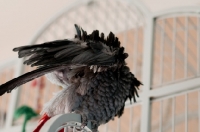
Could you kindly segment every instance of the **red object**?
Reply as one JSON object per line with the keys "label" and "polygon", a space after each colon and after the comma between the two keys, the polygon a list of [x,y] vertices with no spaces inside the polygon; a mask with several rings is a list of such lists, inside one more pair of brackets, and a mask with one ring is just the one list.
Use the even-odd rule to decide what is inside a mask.
{"label": "red object", "polygon": [[[45,123],[47,121],[51,118],[52,117],[50,117],[45,113],[40,120],[39,124],[35,130],[32,132],[39,132],[42,127]],[[62,132],[62,131],[61,130],[61,132]],[[63,132],[64,132],[64,131],[63,130]]]}
{"label": "red object", "polygon": [[42,89],[45,87],[45,78],[44,77],[40,77],[40,79],[39,88]]}
{"label": "red object", "polygon": [[31,85],[33,88],[36,87],[37,83],[36,79],[32,81],[31,84]]}
{"label": "red object", "polygon": [[[40,120],[39,124],[35,130],[32,132],[39,132],[42,127],[45,123],[46,122],[51,118],[52,117],[50,117],[45,113]],[[64,129],[62,129],[58,132],[64,132]]]}
{"label": "red object", "polygon": [[58,132],[64,132],[64,129],[62,129]]}
{"label": "red object", "polygon": [[39,88],[39,89],[43,89],[45,86],[45,78],[44,77],[39,77],[41,78],[34,79],[31,83],[31,85],[34,89],[37,85]]}

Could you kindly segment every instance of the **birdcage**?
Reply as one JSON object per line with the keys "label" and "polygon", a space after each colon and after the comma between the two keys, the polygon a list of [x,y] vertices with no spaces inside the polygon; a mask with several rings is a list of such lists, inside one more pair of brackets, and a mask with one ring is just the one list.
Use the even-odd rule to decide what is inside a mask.
{"label": "birdcage", "polygon": [[[74,26],[75,23],[81,26],[89,33],[96,29],[107,34],[111,31],[117,36],[129,54],[129,58],[127,59],[127,63],[134,75],[142,81],[144,85],[140,89],[139,93],[140,97],[137,98],[137,102],[132,104],[127,100],[125,111],[122,117],[99,127],[100,132],[148,132],[189,131],[195,131],[200,130],[200,76],[200,7],[190,7],[178,8],[156,13],[151,13],[140,0],[87,0],[77,1],[68,6],[56,15],[40,28],[29,44],[35,44],[58,39],[73,38],[75,33]],[[48,101],[53,95],[47,94],[61,89],[52,85],[44,79],[39,79],[35,89],[31,89],[32,82],[28,83],[21,88],[12,93],[12,97],[9,98],[11,102],[7,108],[10,112],[6,113],[6,121],[0,116],[0,121],[8,126],[12,126],[12,109],[22,104],[28,104],[40,112],[41,105]],[[65,114],[67,115],[59,115],[54,118],[42,128],[46,131],[58,131],[64,128],[65,132],[70,125],[73,131],[77,131],[81,124],[81,120],[73,119],[81,115]],[[32,70],[28,67],[23,67],[15,75]],[[84,131],[91,131],[91,126],[87,126]],[[20,61],[19,66],[15,69],[20,69]],[[20,97],[19,94],[27,95]],[[41,83],[44,84],[41,89]]]}

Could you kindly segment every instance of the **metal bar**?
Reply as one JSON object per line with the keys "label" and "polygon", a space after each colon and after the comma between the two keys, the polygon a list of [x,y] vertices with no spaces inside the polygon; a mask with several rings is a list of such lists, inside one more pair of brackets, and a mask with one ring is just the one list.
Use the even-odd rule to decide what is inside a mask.
{"label": "metal bar", "polygon": [[0,113],[0,128],[3,127],[3,115],[1,110]]}
{"label": "metal bar", "polygon": [[[20,89],[18,88],[14,90],[11,92],[11,94],[9,104],[7,113],[6,124],[6,128],[10,128],[12,126],[14,110],[15,110],[18,100],[19,93]],[[15,76],[13,77],[16,77],[20,75],[23,71],[23,67],[24,68],[22,61],[23,63],[23,60],[18,60],[18,61],[15,68]]]}
{"label": "metal bar", "polygon": [[[192,29],[197,30],[197,26],[190,18],[189,16],[188,19],[188,27],[187,25],[188,29],[188,33],[190,29],[191,31]],[[192,44],[194,44],[195,46],[196,42],[195,40],[196,40],[193,36],[193,35],[189,33],[188,35],[189,35],[188,41],[191,40]],[[192,27],[193,28],[190,27],[191,25]],[[190,54],[191,54],[191,53],[190,52]]]}
{"label": "metal bar", "polygon": [[[4,124],[3,117],[3,109],[1,109],[0,114],[0,127],[3,127],[3,122]],[[0,98],[1,98],[0,104],[0,108],[4,108],[4,102],[3,104],[5,96],[1,96]],[[0,74],[0,76],[3,76],[4,76],[2,71],[4,70],[2,70]],[[1,78],[0,81],[0,83],[2,83],[4,82],[1,82]],[[1,74],[2,74],[3,75],[1,75]]]}
{"label": "metal bar", "polygon": [[197,90],[197,88],[193,88],[195,89],[192,89],[184,91],[177,93],[172,94],[174,95],[168,95],[160,97],[154,98],[153,97],[151,101],[157,101],[162,100],[169,99],[173,97],[178,96],[191,92],[196,92]]}
{"label": "metal bar", "polygon": [[[197,25],[189,18],[188,20],[190,24],[191,23],[192,24],[192,28],[188,28],[191,29],[197,29]],[[197,17],[197,19],[198,19],[198,18]]]}
{"label": "metal bar", "polygon": [[[4,114],[9,114],[7,113],[8,107],[8,103],[7,99],[8,101],[8,96],[3,96],[2,107],[3,107],[5,108],[1,110],[3,110],[2,113],[3,117],[2,115],[3,122],[2,120],[2,125],[5,125],[4,116]],[[5,77],[6,80],[4,81],[8,81],[10,78],[10,70],[5,70],[5,74],[6,72]]]}
{"label": "metal bar", "polygon": [[[68,132],[68,129],[67,131],[68,127],[64,127],[64,132]],[[74,130],[73,129],[73,131],[74,131]]]}
{"label": "metal bar", "polygon": [[188,45],[187,47],[188,43],[188,34],[189,36],[188,31],[188,18],[186,15],[185,20],[185,40],[184,45],[185,49],[185,53],[184,66],[184,75],[186,79],[187,77],[188,67],[187,69],[188,65],[187,67],[188,63],[187,65],[188,53]]}
{"label": "metal bar", "polygon": [[[3,109],[1,109],[0,114],[0,128],[3,127],[3,122],[4,124],[3,117]],[[1,97],[0,104],[0,108],[5,108],[3,107],[4,105],[3,106],[4,98],[6,96],[1,96],[0,99]],[[0,76],[4,76],[2,74],[4,73],[2,72],[3,70],[4,69],[0,69],[1,70],[2,70],[0,73]],[[3,83],[1,80],[0,78],[0,83]]]}
{"label": "metal bar", "polygon": [[198,125],[199,123],[198,127],[198,131],[200,132],[200,91],[198,91]]}
{"label": "metal bar", "polygon": [[172,47],[172,81],[175,80],[176,70],[175,71],[176,65],[176,32],[177,34],[176,28],[177,30],[176,25],[176,18],[173,18],[173,30],[172,28],[173,32],[173,36]]}
{"label": "metal bar", "polygon": [[198,17],[199,15],[200,10],[198,6],[194,7],[196,6],[189,6],[185,7],[181,7],[172,9],[159,12],[154,13],[152,16],[155,17],[159,17],[159,19],[164,19],[174,17],[180,16],[178,17],[183,17],[187,15],[187,16],[191,16]]}
{"label": "metal bar", "polygon": [[197,17],[197,72],[199,76],[200,74],[200,18]]}
{"label": "metal bar", "polygon": [[4,112],[0,111],[0,128],[3,127],[3,113]]}
{"label": "metal bar", "polygon": [[117,123],[117,132],[120,132],[121,126],[120,127],[121,119],[122,118],[118,118]]}
{"label": "metal bar", "polygon": [[137,53],[138,49],[137,51],[138,47],[138,26],[135,30],[134,35],[134,47],[133,51],[134,49],[134,54],[133,58],[135,59],[133,61],[134,65],[133,63],[134,69],[134,74],[136,74],[136,76],[137,76],[136,72],[137,74],[137,57],[138,51]]}
{"label": "metal bar", "polygon": [[162,116],[163,112],[162,114],[163,111],[162,106],[163,108],[163,104],[161,103],[163,103],[161,99],[160,104],[160,120],[159,118],[160,122],[159,127],[159,132],[162,132]]}
{"label": "metal bar", "polygon": [[185,97],[185,132],[188,132],[188,114],[187,116],[188,110],[188,106],[187,108],[188,104],[188,94],[186,92]]}
{"label": "metal bar", "polygon": [[[184,29],[184,24],[179,20],[181,19],[177,19],[177,23]],[[185,17],[186,19],[186,16]]]}
{"label": "metal bar", "polygon": [[151,120],[150,116],[151,110],[150,100],[149,93],[151,91],[150,88],[152,83],[153,63],[153,54],[154,48],[153,50],[154,36],[154,28],[155,22],[153,17],[149,16],[147,16],[146,19],[146,27],[144,33],[144,39],[143,54],[142,77],[143,84],[145,84],[143,87],[143,93],[142,91],[143,96],[140,96],[142,101],[142,106],[141,123],[142,121],[140,128],[141,126],[141,132],[148,132],[150,129],[150,124]]}
{"label": "metal bar", "polygon": [[[0,110],[0,128],[3,127],[3,113],[2,115],[3,112],[2,111],[4,110]],[[0,104],[0,108],[2,108],[3,107],[2,102],[4,101],[2,101],[4,96],[1,96],[0,99],[1,97]],[[3,71],[0,71],[0,76],[3,76],[1,75],[2,73],[1,72]],[[0,84],[3,83],[3,81],[2,83],[0,78]]]}
{"label": "metal bar", "polygon": [[163,80],[163,64],[164,60],[163,62],[164,55],[163,53],[164,51],[165,34],[165,20],[162,20],[162,25],[163,23],[161,33],[161,37],[160,52],[160,84],[162,84]]}
{"label": "metal bar", "polygon": [[133,122],[133,107],[130,107],[130,114],[129,127],[129,132],[132,132],[133,130],[132,124]]}
{"label": "metal bar", "polygon": [[176,105],[175,98],[177,97],[173,97],[172,100],[172,132],[175,132],[175,126],[174,128],[175,122],[175,111]]}
{"label": "metal bar", "polygon": [[105,126],[105,132],[108,132],[108,123],[106,123]]}
{"label": "metal bar", "polygon": [[159,88],[149,91],[149,94],[140,93],[142,94],[140,94],[141,98],[142,96],[157,98],[170,95],[175,93],[179,93],[187,90],[191,90],[196,88],[200,86],[200,77],[192,79],[188,80],[185,80],[181,82],[167,85],[165,86],[163,86]]}
{"label": "metal bar", "polygon": [[131,103],[130,104],[130,100],[127,100],[125,103],[125,108],[129,108],[135,106],[141,105],[141,99],[139,98],[138,100],[136,97],[137,102]]}

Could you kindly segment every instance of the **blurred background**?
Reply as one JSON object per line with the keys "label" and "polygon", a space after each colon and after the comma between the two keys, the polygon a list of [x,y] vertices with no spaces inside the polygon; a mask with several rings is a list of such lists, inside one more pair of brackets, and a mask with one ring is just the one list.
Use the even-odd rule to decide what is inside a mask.
{"label": "blurred background", "polygon": [[[200,131],[200,59],[200,0],[96,0],[56,0],[30,1],[20,0],[6,1],[0,0],[0,44],[1,48],[0,53],[0,85],[13,78],[33,69],[29,67],[23,66],[21,60],[17,59],[17,54],[11,51],[14,47],[31,44],[35,44],[57,39],[73,38],[75,33],[74,24],[76,23],[89,33],[96,29],[107,34],[111,31],[116,34],[125,48],[129,55],[127,62],[135,76],[141,80],[144,85],[140,90],[140,96],[137,100],[137,103],[132,104],[128,101],[122,118],[111,121],[105,125],[103,125],[99,128],[99,132],[196,132]],[[14,121],[14,116],[17,109],[24,105],[27,105],[39,114],[44,104],[52,97],[52,93],[62,89],[51,84],[43,77],[41,77],[30,82],[24,85],[19,89],[0,97],[0,132],[7,132],[13,131],[20,132],[24,118],[22,117]],[[28,122],[27,127],[28,132],[33,130],[39,120],[39,116],[33,118]]]}

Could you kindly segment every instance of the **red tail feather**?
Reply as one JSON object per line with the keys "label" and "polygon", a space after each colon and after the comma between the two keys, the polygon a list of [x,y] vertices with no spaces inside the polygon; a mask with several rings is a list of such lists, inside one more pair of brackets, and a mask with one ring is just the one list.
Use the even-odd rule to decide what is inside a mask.
{"label": "red tail feather", "polygon": [[47,121],[51,118],[52,117],[50,117],[45,113],[40,120],[39,124],[35,130],[32,132],[39,132],[42,127],[45,123]]}
{"label": "red tail feather", "polygon": [[58,132],[64,132],[64,128],[63,128]]}

